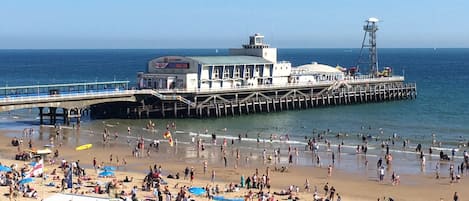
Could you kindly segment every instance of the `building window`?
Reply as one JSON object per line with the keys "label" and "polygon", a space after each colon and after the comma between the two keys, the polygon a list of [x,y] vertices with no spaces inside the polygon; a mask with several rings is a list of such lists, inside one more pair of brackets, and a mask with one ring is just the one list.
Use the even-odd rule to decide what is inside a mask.
{"label": "building window", "polygon": [[234,75],[235,78],[239,78],[241,73],[241,70],[242,66],[236,66],[235,72]]}
{"label": "building window", "polygon": [[224,71],[224,76],[222,77],[226,78],[230,78],[230,69],[234,68],[231,66],[225,66]]}
{"label": "building window", "polygon": [[220,77],[220,68],[218,67],[214,67],[213,75],[213,79],[219,79]]}
{"label": "building window", "polygon": [[249,66],[247,66],[245,70],[245,76],[246,78],[250,78],[251,76],[251,69],[253,69]]}

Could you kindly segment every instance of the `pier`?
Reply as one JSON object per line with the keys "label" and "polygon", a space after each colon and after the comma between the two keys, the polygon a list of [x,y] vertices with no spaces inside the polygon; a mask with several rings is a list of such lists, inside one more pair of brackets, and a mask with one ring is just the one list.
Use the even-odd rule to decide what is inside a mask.
{"label": "pier", "polygon": [[79,125],[82,115],[89,115],[93,118],[208,118],[275,112],[287,110],[298,110],[343,105],[371,103],[416,99],[417,95],[417,88],[415,83],[404,83],[404,77],[400,76],[392,77],[356,77],[338,81],[326,81],[310,84],[265,85],[254,87],[242,87],[218,89],[170,90],[140,89],[140,90],[129,88],[128,81],[120,81],[64,84],[5,87],[0,87],[0,112],[37,107],[40,124],[51,124],[62,123],[68,125],[74,122]]}
{"label": "pier", "polygon": [[[165,98],[164,100],[155,95],[153,96],[144,95],[150,93],[142,91],[140,105],[128,107],[125,114],[119,114],[123,117],[132,118],[200,118],[221,117],[259,113],[265,113],[289,110],[295,110],[342,105],[372,103],[413,99],[417,98],[417,88],[415,83],[403,83],[404,78],[399,76],[394,77],[370,78],[358,78],[351,80],[320,82],[316,84],[291,84],[279,86],[243,87],[228,89],[206,90],[160,90],[156,92]],[[92,112],[98,116],[105,114],[107,110],[111,110],[114,106],[109,105],[101,107],[93,107]]]}

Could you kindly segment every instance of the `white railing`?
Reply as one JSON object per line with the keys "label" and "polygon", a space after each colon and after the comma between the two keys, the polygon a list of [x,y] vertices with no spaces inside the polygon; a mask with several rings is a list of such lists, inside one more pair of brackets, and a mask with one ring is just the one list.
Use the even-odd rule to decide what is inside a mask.
{"label": "white railing", "polygon": [[47,101],[58,101],[74,99],[94,98],[97,97],[110,96],[108,97],[123,95],[133,95],[135,94],[137,90],[117,90],[115,91],[100,91],[94,92],[90,91],[86,92],[72,93],[52,95],[48,95],[26,96],[18,96],[4,97],[0,98],[0,104],[5,103],[20,103],[24,102]]}
{"label": "white railing", "polygon": [[[230,88],[208,89],[167,89],[157,90],[151,89],[133,90],[135,89],[127,90],[122,90],[98,91],[94,92],[92,91],[72,93],[52,95],[23,96],[0,97],[0,105],[4,104],[19,103],[26,103],[38,101],[51,101],[76,100],[88,98],[109,97],[125,95],[129,95],[144,94],[157,96],[159,98],[178,100],[186,102],[180,94],[185,93],[206,93],[229,92],[234,92],[246,90],[255,90],[278,89],[286,88],[309,87],[326,87],[334,85],[338,81],[318,81],[320,82],[308,83],[290,83],[277,85],[271,84],[267,85],[249,86],[239,86]],[[384,81],[388,82],[405,81],[403,76],[386,77],[374,78],[366,76],[361,76],[359,77],[346,77],[342,82],[348,85],[353,84],[375,83]]]}
{"label": "white railing", "polygon": [[[276,84],[272,84],[252,86],[239,86],[227,88],[205,89],[157,89],[156,91],[163,94],[170,93],[176,93],[174,94],[183,93],[199,93],[222,92],[232,92],[246,90],[251,90],[260,89],[258,90],[271,89],[289,88],[298,87],[320,87],[329,86],[333,84],[338,81],[331,81],[322,81],[307,83],[298,83]],[[368,76],[363,75],[358,77],[347,77],[342,81],[347,84],[358,84],[367,83],[388,82],[395,82],[404,81],[404,77],[402,76],[385,77],[375,78]]]}

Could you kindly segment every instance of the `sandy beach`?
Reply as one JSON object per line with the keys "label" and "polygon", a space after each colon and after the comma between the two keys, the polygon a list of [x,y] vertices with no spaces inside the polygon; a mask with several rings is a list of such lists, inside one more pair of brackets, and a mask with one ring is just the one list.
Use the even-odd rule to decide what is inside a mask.
{"label": "sandy beach", "polygon": [[[331,176],[327,176],[329,162],[325,162],[319,167],[304,166],[300,165],[276,164],[268,161],[264,164],[261,153],[251,153],[241,150],[237,167],[235,166],[237,147],[229,143],[225,146],[228,167],[225,167],[219,146],[209,146],[203,151],[196,151],[195,144],[186,144],[180,143],[171,148],[167,142],[162,141],[158,150],[150,148],[150,157],[144,152],[141,157],[134,157],[132,153],[135,138],[127,138],[121,134],[118,140],[112,140],[105,144],[98,140],[103,131],[95,131],[87,136],[84,131],[77,135],[76,130],[69,129],[62,132],[59,138],[54,139],[55,149],[59,150],[59,157],[55,159],[55,165],[45,161],[45,172],[48,177],[43,183],[47,184],[51,182],[55,183],[54,187],[41,187],[41,179],[36,179],[32,186],[38,190],[39,200],[61,191],[60,180],[52,180],[51,172],[57,168],[57,175],[62,179],[64,175],[59,166],[61,159],[69,161],[80,161],[80,166],[85,168],[86,174],[92,179],[87,182],[122,180],[127,176],[135,179],[131,182],[125,183],[118,189],[129,193],[134,185],[138,187],[137,197],[141,200],[152,197],[152,191],[142,191],[141,187],[145,176],[153,165],[161,166],[163,176],[172,195],[177,195],[179,188],[174,187],[191,186],[204,187],[208,185],[219,185],[222,190],[231,184],[239,184],[242,175],[246,178],[256,173],[256,168],[261,177],[269,168],[270,190],[265,188],[263,192],[279,192],[293,186],[294,195],[301,200],[313,200],[313,192],[316,187],[319,196],[325,196],[324,185],[335,188],[335,199],[340,195],[342,200],[383,200],[390,197],[397,201],[436,200],[453,200],[453,192],[458,192],[460,200],[466,200],[468,196],[464,189],[467,182],[464,175],[458,183],[450,183],[448,169],[441,168],[441,178],[437,180],[434,172],[427,172],[423,174],[400,174],[400,184],[392,185],[390,170],[386,171],[384,181],[380,182],[377,172],[375,158],[370,158],[367,166],[363,165],[362,171],[348,171],[332,168]],[[8,165],[16,164],[22,167],[27,161],[12,160],[18,151],[18,147],[13,147],[10,142],[14,136],[18,138],[24,137],[22,131],[5,130],[0,132],[0,160],[3,165]],[[112,178],[97,178],[97,172],[93,168],[93,158],[96,158],[98,165],[117,166],[116,176]],[[44,136],[34,136],[33,147],[41,149],[44,145],[50,144],[50,135],[54,134],[53,128],[42,128]],[[238,192],[225,192],[221,194],[227,198],[245,197],[250,190],[241,187]],[[192,167],[194,171],[194,181],[184,180],[183,176],[185,167]],[[82,187],[76,193],[104,197],[108,197],[108,194],[99,194],[91,193],[93,188]],[[80,151],[75,150],[76,145],[95,140],[91,149]],[[28,135],[20,147],[23,151],[28,149]],[[168,174],[175,175],[177,173],[181,174],[181,179],[172,179],[166,178]],[[3,195],[9,191],[9,186],[1,186],[0,191]],[[273,200],[286,200],[288,196],[279,196],[275,195]],[[195,196],[195,200],[208,200],[207,196]],[[309,193],[305,188],[305,181],[309,179],[310,189]],[[214,183],[211,182],[211,174],[214,170],[216,174]],[[34,198],[17,197],[16,200],[34,200]],[[287,166],[287,171],[275,171],[283,166]],[[205,175],[203,163],[207,159],[207,170]],[[335,164],[339,164],[341,159],[340,154],[336,153],[338,155]],[[249,189],[256,194],[260,189]],[[8,200],[8,196],[2,196],[1,200]],[[357,163],[363,163],[357,156]],[[282,150],[284,157],[288,151]],[[144,143],[147,148],[150,143]],[[295,193],[297,185],[299,192]]]}

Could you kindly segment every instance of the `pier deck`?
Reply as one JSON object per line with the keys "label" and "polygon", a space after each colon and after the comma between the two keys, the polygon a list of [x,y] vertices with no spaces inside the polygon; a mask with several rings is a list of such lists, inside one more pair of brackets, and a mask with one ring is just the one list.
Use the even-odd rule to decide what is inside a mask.
{"label": "pier deck", "polygon": [[[404,84],[404,77],[397,76],[395,77],[369,78],[352,79],[340,81],[332,81],[309,84],[291,84],[279,86],[271,85],[265,85],[261,87],[242,87],[211,90],[162,90],[154,91],[154,96],[143,96],[139,104],[127,108],[126,114],[122,115],[130,118],[149,118],[153,117],[158,118],[181,118],[194,117],[198,118],[230,116],[266,112],[273,112],[287,110],[295,110],[319,107],[389,101],[411,99],[417,98],[417,88],[415,83]],[[107,107],[97,107],[91,110],[98,116],[108,110],[115,106],[110,105]],[[145,90],[141,90],[141,95],[150,93]]]}

